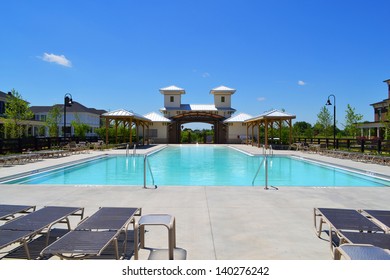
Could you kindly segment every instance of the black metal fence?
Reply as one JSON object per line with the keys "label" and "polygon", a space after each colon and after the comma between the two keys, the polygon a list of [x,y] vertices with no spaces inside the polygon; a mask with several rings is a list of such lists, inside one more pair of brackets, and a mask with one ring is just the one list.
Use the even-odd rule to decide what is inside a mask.
{"label": "black metal fence", "polygon": [[[359,138],[353,139],[341,138],[337,138],[335,142],[333,142],[333,138],[303,138],[295,137],[294,142],[313,144],[325,144],[327,148],[331,149],[335,148],[336,149],[348,150],[364,152],[375,152],[379,154],[384,153],[390,153],[390,140]],[[22,153],[28,151],[35,151],[59,148],[72,141],[77,143],[81,140],[74,137],[70,138],[58,137],[28,137],[30,138],[7,139],[0,139],[0,154]],[[93,142],[97,142],[98,138],[96,137],[84,139],[82,141]]]}
{"label": "black metal fence", "polygon": [[295,142],[298,142],[310,144],[325,144],[327,148],[333,148],[337,149],[359,151],[363,153],[366,152],[375,152],[379,154],[384,153],[390,153],[390,140],[383,140],[378,138],[372,139],[365,138],[363,137],[359,137],[355,139],[343,138],[337,138],[334,143],[333,138],[298,138],[300,137],[294,139]]}

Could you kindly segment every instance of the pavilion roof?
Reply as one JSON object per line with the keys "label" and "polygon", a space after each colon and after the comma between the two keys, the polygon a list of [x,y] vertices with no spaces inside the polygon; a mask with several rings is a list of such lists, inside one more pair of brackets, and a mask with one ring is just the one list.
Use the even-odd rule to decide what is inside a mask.
{"label": "pavilion roof", "polygon": [[229,118],[224,121],[226,123],[243,122],[249,119],[253,118],[254,117],[250,115],[245,113],[241,113],[239,114],[238,114]]}
{"label": "pavilion roof", "polygon": [[103,119],[104,118],[113,119],[131,119],[149,122],[151,122],[151,120],[139,114],[123,109],[119,109],[112,111],[102,114]]}
{"label": "pavilion roof", "polygon": [[289,114],[285,112],[278,110],[271,110],[259,115],[252,118],[246,120],[245,122],[249,122],[267,120],[289,120],[294,119],[297,117],[295,115]]}

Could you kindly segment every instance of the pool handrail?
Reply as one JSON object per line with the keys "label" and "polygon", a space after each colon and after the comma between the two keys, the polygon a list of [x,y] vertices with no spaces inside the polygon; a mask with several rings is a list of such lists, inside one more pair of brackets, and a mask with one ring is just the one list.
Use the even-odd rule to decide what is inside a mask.
{"label": "pool handrail", "polygon": [[148,168],[151,175],[152,180],[152,184],[156,190],[157,186],[155,183],[153,173],[150,164],[148,160],[148,154],[145,154],[144,157],[144,188],[147,188],[147,177],[146,172],[147,174],[147,168]]}

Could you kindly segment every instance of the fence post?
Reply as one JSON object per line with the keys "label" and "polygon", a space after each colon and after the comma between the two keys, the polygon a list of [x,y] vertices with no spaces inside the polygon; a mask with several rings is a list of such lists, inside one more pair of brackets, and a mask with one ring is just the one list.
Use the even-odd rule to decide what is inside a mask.
{"label": "fence post", "polygon": [[377,144],[377,148],[378,154],[381,154],[381,150],[382,142],[380,139],[378,139]]}
{"label": "fence post", "polygon": [[361,141],[361,152],[364,153],[365,145],[365,141],[363,138]]}
{"label": "fence post", "polygon": [[17,151],[18,153],[22,153],[22,138],[18,138],[18,147]]}
{"label": "fence post", "polygon": [[350,147],[350,139],[347,139],[347,148],[349,151]]}

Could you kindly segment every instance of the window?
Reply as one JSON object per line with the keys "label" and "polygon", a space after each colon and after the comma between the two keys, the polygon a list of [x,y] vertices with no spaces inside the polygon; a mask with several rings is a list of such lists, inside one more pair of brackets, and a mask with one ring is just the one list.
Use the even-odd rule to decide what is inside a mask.
{"label": "window", "polygon": [[170,102],[174,102],[174,96],[170,96]]}
{"label": "window", "polygon": [[46,121],[46,115],[35,115],[35,118],[33,118],[37,121]]}
{"label": "window", "polygon": [[5,102],[4,101],[0,101],[0,114],[4,114],[5,112]]}
{"label": "window", "polygon": [[152,137],[157,138],[158,137],[158,133],[156,132],[159,130],[155,129],[149,129],[149,137]]}
{"label": "window", "polygon": [[382,117],[382,112],[381,108],[378,108],[377,110],[378,120],[380,121]]}
{"label": "window", "polygon": [[221,96],[221,102],[224,103],[225,101],[225,96]]}

